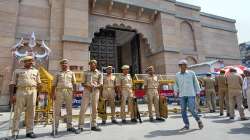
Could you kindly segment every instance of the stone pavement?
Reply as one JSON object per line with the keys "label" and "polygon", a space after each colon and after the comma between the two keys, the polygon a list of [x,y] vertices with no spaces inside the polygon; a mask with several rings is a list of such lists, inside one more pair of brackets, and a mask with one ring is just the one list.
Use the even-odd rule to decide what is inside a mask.
{"label": "stone pavement", "polygon": [[[223,140],[249,140],[250,136],[250,120],[246,121],[240,121],[239,118],[238,112],[236,111],[237,116],[234,120],[230,120],[226,117],[220,117],[218,112],[214,113],[202,113],[201,115],[203,122],[205,126],[203,130],[199,130],[197,125],[193,118],[190,117],[190,130],[188,131],[180,132],[179,129],[183,126],[182,119],[179,113],[170,113],[169,118],[164,122],[156,122],[152,123],[148,121],[148,117],[143,117],[143,123],[133,124],[128,124],[124,125],[120,124],[115,125],[110,123],[110,121],[104,126],[100,125],[102,132],[98,132],[88,131],[89,121],[87,120],[86,129],[87,130],[78,135],[66,132],[66,124],[60,124],[60,132],[58,136],[54,138],[49,135],[51,131],[51,126],[47,126],[39,125],[35,126],[35,132],[38,136],[37,140],[48,139],[69,140],[67,139],[75,140],[79,139],[90,140],[98,140],[102,139],[107,140],[133,140],[148,139],[161,140],[165,139],[186,140]],[[6,136],[6,128],[8,128],[7,121],[10,113],[0,113],[0,138]],[[25,135],[25,130],[21,128],[20,135],[20,139],[27,139],[23,136]],[[246,116],[249,117],[250,113],[245,109]],[[77,126],[77,121],[78,120],[74,119],[74,125]],[[171,105],[170,108],[174,108]],[[145,108],[145,106],[141,108]],[[101,122],[101,120],[98,121]]]}

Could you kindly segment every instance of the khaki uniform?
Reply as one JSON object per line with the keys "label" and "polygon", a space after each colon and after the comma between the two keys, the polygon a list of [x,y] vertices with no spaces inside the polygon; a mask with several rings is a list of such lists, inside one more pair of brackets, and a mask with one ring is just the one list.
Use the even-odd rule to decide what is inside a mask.
{"label": "khaki uniform", "polygon": [[[99,99],[100,89],[98,88],[93,88],[92,91],[89,91],[89,90],[85,88],[83,96],[81,103],[81,107],[79,117],[79,128],[83,128],[84,126],[85,113],[90,102],[91,104],[92,111],[91,118],[91,125],[92,127],[96,127],[97,126],[96,122],[97,112],[98,101]],[[87,71],[84,73],[85,81],[83,81],[84,86],[85,85],[89,85],[89,86],[93,84],[100,85],[102,85],[103,81],[102,73],[98,70],[94,70],[96,71]]]}
{"label": "khaki uniform", "polygon": [[54,85],[56,89],[55,98],[56,96],[54,111],[55,109],[55,127],[58,128],[60,116],[62,103],[65,102],[67,115],[67,128],[72,128],[72,110],[73,86],[76,82],[75,74],[72,71],[68,70],[66,71],[62,71],[57,74],[54,83]]}
{"label": "khaki uniform", "polygon": [[15,106],[13,122],[12,133],[13,135],[17,135],[19,130],[19,124],[20,116],[25,107],[26,107],[26,133],[30,133],[33,132],[34,122],[35,110],[36,104],[37,90],[37,86],[41,83],[39,71],[37,69],[33,68],[27,69],[23,68],[21,69],[17,69],[14,71],[11,84],[12,84],[16,85],[17,89],[16,94],[16,102]]}
{"label": "khaki uniform", "polygon": [[224,75],[220,75],[216,77],[215,80],[216,86],[218,87],[219,101],[220,108],[220,112],[222,115],[224,108],[224,102],[225,102],[227,113],[229,113],[229,103],[228,105],[229,100],[228,91],[226,83],[226,77]]}
{"label": "khaki uniform", "polygon": [[149,117],[151,118],[153,117],[152,108],[153,103],[154,105],[154,106],[157,119],[158,118],[160,117],[159,108],[159,97],[158,90],[159,84],[158,77],[155,75],[151,76],[149,75],[146,79],[144,85],[147,86],[147,90],[146,94],[148,98],[148,105]]}
{"label": "khaki uniform", "polygon": [[232,73],[226,77],[227,84],[228,86],[229,102],[230,117],[234,117],[235,115],[234,109],[235,107],[235,102],[237,105],[237,107],[240,114],[240,117],[243,118],[245,117],[244,110],[242,103],[242,86],[243,80],[241,76],[239,74],[235,73]]}
{"label": "khaki uniform", "polygon": [[200,96],[198,95],[197,94],[195,100],[197,112],[201,112],[200,103],[201,99],[200,101]]}
{"label": "khaki uniform", "polygon": [[[197,112],[201,112],[200,102],[201,100],[200,95],[196,95],[195,101],[196,105]],[[199,82],[200,87],[203,88],[202,83],[202,82],[200,79]],[[203,89],[201,89],[201,90],[202,90]]]}
{"label": "khaki uniform", "polygon": [[103,80],[103,90],[102,95],[105,100],[108,101],[109,105],[110,103],[111,110],[111,114],[112,118],[110,119],[114,120],[115,118],[115,76],[111,74],[110,76],[106,76]]}
{"label": "khaki uniform", "polygon": [[132,85],[133,85],[131,76],[129,74],[125,75],[121,74],[123,75],[119,76],[116,81],[116,85],[121,87],[121,97],[122,95],[121,100],[121,119],[124,120],[126,119],[126,115],[125,110],[126,102],[128,99],[128,110],[132,113],[130,114],[131,118],[132,119],[136,119],[133,117],[135,117],[133,109],[133,96]]}
{"label": "khaki uniform", "polygon": [[211,78],[206,78],[204,81],[205,89],[206,101],[208,105],[210,112],[211,110],[215,111],[216,107],[216,100],[215,85],[215,80]]}

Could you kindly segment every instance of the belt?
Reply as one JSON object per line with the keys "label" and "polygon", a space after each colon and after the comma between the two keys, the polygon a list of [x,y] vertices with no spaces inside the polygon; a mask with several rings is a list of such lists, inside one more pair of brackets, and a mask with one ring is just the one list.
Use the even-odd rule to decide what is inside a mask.
{"label": "belt", "polygon": [[103,88],[116,88],[113,86],[103,86]]}
{"label": "belt", "polygon": [[132,89],[132,85],[131,87],[127,87],[124,86],[120,88],[123,88],[128,89]]}
{"label": "belt", "polygon": [[35,86],[23,86],[25,87],[20,86],[22,87],[17,87],[17,90],[33,90],[38,88]]}
{"label": "belt", "polygon": [[74,88],[55,88],[58,90],[72,90]]}
{"label": "belt", "polygon": [[243,90],[240,88],[228,88],[228,90]]}

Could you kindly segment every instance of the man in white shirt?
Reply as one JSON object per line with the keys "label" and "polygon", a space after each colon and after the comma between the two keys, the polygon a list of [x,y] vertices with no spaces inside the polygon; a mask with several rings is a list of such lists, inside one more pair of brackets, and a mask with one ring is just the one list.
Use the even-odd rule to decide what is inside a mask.
{"label": "man in white shirt", "polygon": [[245,77],[243,81],[243,94],[244,98],[248,98],[247,99],[248,110],[250,111],[250,71],[249,70],[245,70],[247,71],[244,71],[245,75]]}
{"label": "man in white shirt", "polygon": [[196,94],[200,93],[200,88],[199,83],[195,74],[193,71],[187,70],[187,61],[185,60],[180,60],[179,62],[180,72],[176,73],[176,80],[174,88],[175,92],[175,93],[179,93],[180,98],[181,112],[183,120],[183,121],[185,125],[181,130],[188,130],[189,128],[189,122],[187,114],[187,107],[188,107],[193,117],[194,117],[198,124],[198,126],[201,130],[203,128],[203,124],[201,120],[196,111],[196,101],[195,103]]}

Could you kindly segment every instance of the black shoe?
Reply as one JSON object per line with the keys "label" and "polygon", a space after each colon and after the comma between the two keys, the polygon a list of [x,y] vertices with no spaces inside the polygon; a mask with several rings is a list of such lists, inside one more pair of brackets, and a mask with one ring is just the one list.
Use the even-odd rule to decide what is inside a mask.
{"label": "black shoe", "polygon": [[220,113],[220,116],[223,116],[224,114],[225,113]]}
{"label": "black shoe", "polygon": [[51,136],[54,136],[58,134],[58,130],[56,130],[58,129],[54,130],[51,132]]}
{"label": "black shoe", "polygon": [[184,126],[184,127],[179,130],[182,131],[189,130],[189,126]]}
{"label": "black shoe", "polygon": [[27,133],[26,136],[27,137],[32,138],[36,138],[36,136],[32,131],[31,133]]}
{"label": "black shoe", "polygon": [[150,122],[154,122],[154,121],[153,117],[151,117],[149,118]]}
{"label": "black shoe", "polygon": [[212,113],[216,112],[213,110],[208,111],[211,113]]}
{"label": "black shoe", "polygon": [[199,119],[198,124],[199,129],[203,129],[204,126],[201,120],[200,121]]}
{"label": "black shoe", "polygon": [[126,120],[122,120],[122,123],[125,124],[127,123]]}
{"label": "black shoe", "polygon": [[133,123],[137,123],[137,119],[131,119],[132,124]]}
{"label": "black shoe", "polygon": [[230,117],[229,119],[234,120],[234,117]]}
{"label": "black shoe", "polygon": [[227,113],[227,117],[231,116],[229,115],[231,114]]}
{"label": "black shoe", "polygon": [[214,113],[217,111],[213,110],[211,111]]}
{"label": "black shoe", "polygon": [[113,124],[118,124],[118,123],[114,118],[112,121]]}
{"label": "black shoe", "polygon": [[17,139],[17,135],[12,135],[10,139],[11,140],[16,140]]}
{"label": "black shoe", "polygon": [[97,127],[91,127],[91,130],[94,131],[101,131],[101,129]]}
{"label": "black shoe", "polygon": [[79,133],[83,132],[83,128],[78,128],[75,132],[75,134],[81,134]]}
{"label": "black shoe", "polygon": [[160,118],[156,118],[157,121],[165,121],[165,119],[158,117]]}
{"label": "black shoe", "polygon": [[72,128],[67,128],[67,131],[70,132],[74,132],[75,134],[76,130],[74,127],[70,127]]}
{"label": "black shoe", "polygon": [[242,120],[240,121],[244,121],[249,119],[245,117],[244,117],[240,119]]}
{"label": "black shoe", "polygon": [[102,122],[102,125],[105,125],[106,123],[106,121],[104,119]]}

